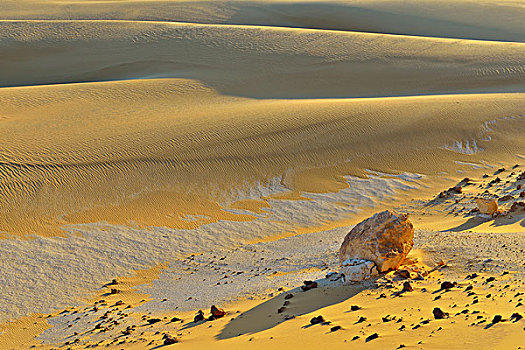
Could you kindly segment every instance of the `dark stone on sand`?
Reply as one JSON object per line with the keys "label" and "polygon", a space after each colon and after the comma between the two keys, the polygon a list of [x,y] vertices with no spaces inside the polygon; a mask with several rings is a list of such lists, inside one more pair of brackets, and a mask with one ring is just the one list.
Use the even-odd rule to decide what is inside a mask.
{"label": "dark stone on sand", "polygon": [[357,323],[361,323],[366,321],[367,320],[366,317],[361,316],[358,320]]}
{"label": "dark stone on sand", "polygon": [[515,322],[520,320],[524,317],[521,314],[517,313],[513,313],[510,318],[510,319],[515,321]]}
{"label": "dark stone on sand", "polygon": [[178,343],[178,339],[174,337],[170,336],[169,336],[164,339],[164,343],[162,344],[166,345],[170,345],[173,344]]}
{"label": "dark stone on sand", "polygon": [[447,316],[449,315],[449,314],[441,310],[441,309],[437,307],[433,309],[433,314],[435,319],[443,319]]}
{"label": "dark stone on sand", "polygon": [[442,285],[440,286],[442,290],[447,290],[452,288],[456,286],[458,284],[455,282],[446,281],[440,284]]}
{"label": "dark stone on sand", "polygon": [[338,325],[330,328],[331,332],[334,332],[339,330],[343,328],[342,327]]}
{"label": "dark stone on sand", "polygon": [[488,283],[492,282],[496,280],[495,277],[490,277],[486,279],[486,283]]}
{"label": "dark stone on sand", "polygon": [[403,284],[403,287],[402,292],[409,292],[413,291],[413,289],[409,282],[407,281],[406,280]]}
{"label": "dark stone on sand", "polygon": [[303,291],[307,291],[314,288],[317,288],[318,286],[317,282],[313,281],[304,281],[304,285],[300,287]]}
{"label": "dark stone on sand", "polygon": [[110,294],[116,294],[120,292],[118,289],[114,288],[113,287],[110,291]]}
{"label": "dark stone on sand", "polygon": [[492,324],[494,324],[498,323],[502,321],[502,316],[500,315],[495,315],[492,321]]}
{"label": "dark stone on sand", "polygon": [[216,318],[220,318],[226,315],[226,313],[223,309],[219,308],[214,305],[212,305],[210,311],[212,315]]}
{"label": "dark stone on sand", "polygon": [[360,338],[361,337],[357,335],[353,337],[352,340],[352,341],[356,340]]}
{"label": "dark stone on sand", "polygon": [[285,311],[286,309],[286,307],[282,306],[284,307],[279,308],[277,311],[277,313],[281,313]]}
{"label": "dark stone on sand", "polygon": [[152,324],[156,323],[161,322],[161,319],[155,318],[151,318],[153,319],[149,319],[146,321],[150,324]]}
{"label": "dark stone on sand", "polygon": [[286,294],[284,298],[286,299],[290,299],[294,297],[294,295],[290,293],[288,294]]}
{"label": "dark stone on sand", "polygon": [[204,314],[202,310],[199,310],[195,316],[194,318],[194,322],[196,322],[203,321],[204,319]]}
{"label": "dark stone on sand", "polygon": [[311,324],[313,325],[325,322],[324,318],[322,317],[324,316],[318,315],[320,316],[313,317],[310,321]]}
{"label": "dark stone on sand", "polygon": [[379,335],[378,333],[373,333],[375,334],[372,334],[366,338],[366,342],[368,342],[372,340],[376,339],[380,336]]}
{"label": "dark stone on sand", "polygon": [[361,309],[362,308],[356,305],[352,305],[350,308],[351,311],[356,311]]}
{"label": "dark stone on sand", "polygon": [[171,322],[183,322],[183,320],[177,317],[173,317],[171,320]]}

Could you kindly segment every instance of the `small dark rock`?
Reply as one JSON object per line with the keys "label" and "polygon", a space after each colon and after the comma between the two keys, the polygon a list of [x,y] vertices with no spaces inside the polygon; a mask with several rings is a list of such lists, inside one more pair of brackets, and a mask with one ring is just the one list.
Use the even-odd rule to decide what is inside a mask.
{"label": "small dark rock", "polygon": [[443,290],[447,290],[452,288],[456,286],[458,284],[455,282],[446,281],[442,283],[441,284],[441,289]]}
{"label": "small dark rock", "polygon": [[437,307],[433,309],[433,314],[435,319],[443,319],[449,315],[449,314],[441,310],[441,309]]}
{"label": "small dark rock", "polygon": [[494,324],[498,323],[502,321],[502,316],[500,315],[495,315],[492,321],[492,324]]}
{"label": "small dark rock", "polygon": [[334,332],[339,330],[343,328],[342,327],[338,325],[336,326],[331,327],[331,332]]}
{"label": "small dark rock", "polygon": [[173,344],[178,343],[178,339],[174,337],[170,336],[169,336],[164,339],[164,345],[169,345]]}
{"label": "small dark rock", "polygon": [[407,281],[406,280],[403,284],[403,287],[402,292],[409,292],[413,291],[413,289],[409,282]]}
{"label": "small dark rock", "polygon": [[202,310],[199,310],[195,316],[194,318],[194,322],[196,322],[203,321],[204,319],[204,314]]}
{"label": "small dark rock", "polygon": [[313,325],[325,322],[324,318],[322,317],[324,316],[318,315],[320,316],[313,317],[310,321],[311,324]]}
{"label": "small dark rock", "polygon": [[317,282],[313,281],[304,281],[304,285],[300,287],[303,291],[307,291],[314,288],[317,288],[318,286]]}
{"label": "small dark rock", "polygon": [[352,305],[350,308],[351,311],[356,311],[361,309],[362,308],[356,305]]}
{"label": "small dark rock", "polygon": [[210,312],[215,318],[220,318],[226,315],[226,313],[223,309],[219,308],[212,304]]}
{"label": "small dark rock", "polygon": [[377,339],[379,337],[378,333],[373,333],[375,334],[372,334],[366,338],[366,342],[368,342],[372,340]]}

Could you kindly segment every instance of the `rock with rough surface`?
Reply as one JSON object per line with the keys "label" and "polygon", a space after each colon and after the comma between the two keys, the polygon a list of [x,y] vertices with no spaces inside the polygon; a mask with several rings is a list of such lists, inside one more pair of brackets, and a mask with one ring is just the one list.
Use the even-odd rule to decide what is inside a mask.
{"label": "rock with rough surface", "polygon": [[342,264],[341,273],[345,275],[345,281],[350,282],[362,281],[369,278],[378,273],[374,262],[368,260],[360,259],[347,259]]}
{"label": "rock with rough surface", "polygon": [[414,229],[412,224],[408,218],[408,214],[401,214],[388,210],[376,214],[355,226],[346,236],[339,251],[339,259],[341,264],[347,260],[352,259],[362,259],[374,262],[378,271],[382,272],[397,268],[405,258],[413,246]]}
{"label": "rock with rough surface", "polygon": [[496,200],[492,199],[477,198],[475,201],[480,212],[481,213],[487,215],[494,215],[498,210],[498,204]]}

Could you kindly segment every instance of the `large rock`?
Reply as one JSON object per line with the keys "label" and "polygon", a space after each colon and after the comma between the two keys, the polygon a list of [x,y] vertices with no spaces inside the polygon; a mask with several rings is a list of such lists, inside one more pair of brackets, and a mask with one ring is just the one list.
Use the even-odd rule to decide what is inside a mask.
{"label": "large rock", "polygon": [[374,262],[378,271],[382,272],[397,268],[405,258],[413,246],[414,227],[408,218],[408,214],[399,214],[393,211],[388,210],[376,214],[358,224],[346,235],[339,252],[339,259],[342,266],[346,260],[357,259],[362,259]]}

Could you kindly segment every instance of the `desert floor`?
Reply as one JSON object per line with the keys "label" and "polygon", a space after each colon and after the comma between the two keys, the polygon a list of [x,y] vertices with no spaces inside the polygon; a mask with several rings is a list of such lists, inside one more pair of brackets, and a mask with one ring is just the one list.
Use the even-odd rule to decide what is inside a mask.
{"label": "desert floor", "polygon": [[[525,265],[525,190],[525,7],[522,0],[390,0],[174,1],[5,0],[0,3],[0,349],[67,348],[161,349],[168,334],[179,342],[166,348],[298,348],[525,349]],[[394,272],[349,286],[325,276],[339,269],[336,254],[345,235],[360,220],[385,208],[409,213],[416,229],[415,246],[403,268],[415,273],[407,279]],[[491,218],[475,212],[477,196],[497,200],[501,214]],[[228,315],[215,321],[192,322],[197,310],[202,309],[208,317],[211,304],[224,308]],[[304,280],[317,280],[320,287],[304,292],[299,288]],[[436,306],[450,314],[443,319],[433,319]],[[310,325],[311,318],[322,314],[325,324]],[[452,289],[440,289],[444,280],[458,283]],[[399,292],[409,279],[413,291]],[[461,193],[443,190],[461,185]]]}

